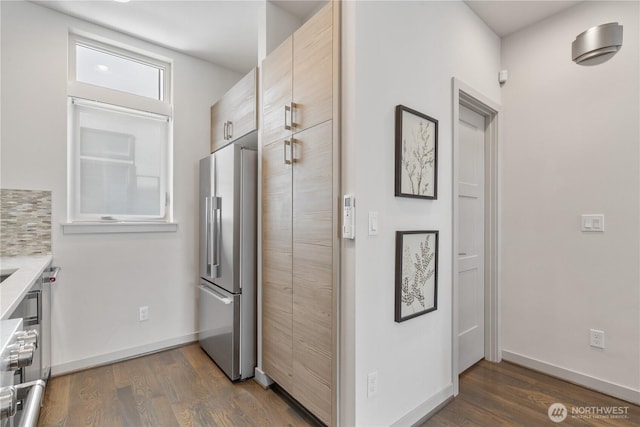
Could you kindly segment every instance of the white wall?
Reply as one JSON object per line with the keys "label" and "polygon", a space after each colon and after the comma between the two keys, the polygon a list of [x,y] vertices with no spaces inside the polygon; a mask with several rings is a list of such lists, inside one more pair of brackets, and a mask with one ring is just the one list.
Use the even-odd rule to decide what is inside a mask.
{"label": "white wall", "polygon": [[[342,354],[342,407],[344,424],[368,426],[389,425],[398,421],[404,425],[410,424],[452,394],[452,190],[452,77],[456,76],[492,100],[499,101],[500,93],[497,79],[500,63],[500,40],[463,2],[360,1],[346,3],[343,19],[343,46],[350,59],[343,64],[343,191],[356,196],[356,240],[343,246],[342,323],[343,343],[353,348],[354,355]],[[439,119],[438,200],[430,201],[394,197],[394,109],[397,104],[402,104]],[[438,310],[402,323],[394,323],[394,282],[395,230],[436,229],[440,231],[440,243],[438,281]],[[367,217],[370,210],[379,212],[380,235],[367,237]],[[374,398],[367,399],[367,374],[375,371],[379,374],[379,392]]]}
{"label": "white wall", "polygon": [[[505,114],[503,158],[502,283],[502,321],[505,358],[511,353],[555,367],[597,379],[635,391],[636,401],[640,400],[640,212],[640,135],[639,2],[585,2],[556,16],[503,39],[502,64],[509,72],[509,80],[501,91]],[[570,61],[571,43],[578,34],[593,26],[618,20],[624,27],[624,46],[610,61],[598,66],[579,66]],[[604,213],[606,230],[603,234],[580,232],[580,214]],[[589,328],[602,329],[606,334],[606,348],[602,350],[589,347]]]}
{"label": "white wall", "polygon": [[[53,373],[60,373],[166,346],[193,340],[196,329],[197,239],[197,212],[198,160],[209,152],[209,107],[241,76],[206,62],[127,37],[27,2],[2,2],[1,40],[2,56],[2,96],[1,185],[5,188],[53,190],[53,211],[52,226],[54,262],[63,269],[53,290]],[[173,59],[174,130],[174,219],[179,223],[178,232],[153,234],[81,235],[63,235],[59,224],[66,220],[67,70],[67,36],[70,28],[85,31]],[[137,319],[140,305],[149,305],[150,319],[142,324]]]}
{"label": "white wall", "polygon": [[[303,23],[303,21],[277,5],[267,0],[265,0],[263,5],[265,9],[264,23],[265,29],[260,35],[261,50],[264,49],[265,54],[259,57],[260,61],[297,30]],[[264,48],[261,47],[264,43]]]}

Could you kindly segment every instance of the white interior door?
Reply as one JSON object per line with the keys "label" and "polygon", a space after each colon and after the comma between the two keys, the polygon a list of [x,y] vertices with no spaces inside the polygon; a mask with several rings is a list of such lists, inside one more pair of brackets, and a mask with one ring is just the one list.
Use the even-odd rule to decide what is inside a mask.
{"label": "white interior door", "polygon": [[485,354],[484,349],[484,285],[484,188],[485,118],[460,104],[459,123],[459,159],[458,188],[459,192],[458,241],[458,281],[459,333],[458,337],[459,351],[458,370],[462,372],[483,358]]}

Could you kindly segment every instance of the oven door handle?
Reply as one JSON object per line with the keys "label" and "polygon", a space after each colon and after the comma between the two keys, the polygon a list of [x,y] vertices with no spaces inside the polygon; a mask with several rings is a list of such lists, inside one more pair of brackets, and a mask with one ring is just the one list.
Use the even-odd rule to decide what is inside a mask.
{"label": "oven door handle", "polygon": [[33,427],[37,426],[38,419],[44,393],[46,383],[42,380],[37,380],[15,386],[20,396],[21,391],[28,388],[28,392],[25,405],[24,404],[23,414],[20,422],[19,427]]}
{"label": "oven door handle", "polygon": [[20,420],[19,427],[36,427],[46,384],[43,380],[36,380],[34,381],[25,383],[14,386],[3,387],[0,391],[0,395],[2,398],[2,407],[0,411],[0,420],[11,418],[16,414],[17,404],[18,401],[26,399],[22,412],[22,416]]}

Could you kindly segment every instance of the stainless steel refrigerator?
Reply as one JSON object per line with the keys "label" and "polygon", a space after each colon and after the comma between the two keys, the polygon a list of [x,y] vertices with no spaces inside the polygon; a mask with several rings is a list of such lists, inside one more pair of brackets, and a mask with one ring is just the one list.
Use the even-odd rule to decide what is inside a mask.
{"label": "stainless steel refrigerator", "polygon": [[256,363],[256,280],[257,200],[257,151],[232,144],[200,160],[200,263],[199,304],[199,341],[201,346],[232,381],[253,377]]}

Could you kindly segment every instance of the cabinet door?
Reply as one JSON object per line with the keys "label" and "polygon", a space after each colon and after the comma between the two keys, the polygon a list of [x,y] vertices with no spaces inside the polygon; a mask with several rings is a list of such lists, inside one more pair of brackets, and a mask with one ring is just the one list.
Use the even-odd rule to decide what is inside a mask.
{"label": "cabinet door", "polygon": [[224,114],[224,97],[211,107],[211,153],[222,147],[229,143],[224,136],[224,124],[227,120]]}
{"label": "cabinet door", "polygon": [[263,60],[262,65],[263,103],[263,141],[267,144],[287,138],[292,133],[292,129],[286,129],[284,125],[291,126],[291,112],[284,109],[290,107],[292,99],[292,37],[289,37]]}
{"label": "cabinet door", "polygon": [[262,350],[262,366],[264,371],[287,390],[292,390],[293,383],[292,372],[292,256],[292,220],[291,165],[284,162],[284,140],[263,147],[262,156]]}
{"label": "cabinet door", "polygon": [[211,107],[211,153],[223,147],[257,128],[257,100],[256,96],[257,80],[257,69],[254,68],[228,91],[218,102]]}
{"label": "cabinet door", "polygon": [[333,299],[333,237],[332,233],[333,201],[332,161],[333,157],[332,120],[297,134],[293,142],[294,153],[293,184],[293,355],[294,397],[325,423],[330,424],[332,411],[332,393],[333,321],[332,317]]}
{"label": "cabinet door", "polygon": [[295,131],[307,129],[332,118],[333,69],[332,22],[332,3],[331,1],[298,30],[293,35],[293,100],[295,104],[294,113]]}
{"label": "cabinet door", "polygon": [[225,96],[225,102],[228,107],[227,115],[230,123],[228,127],[228,137],[229,141],[235,140],[257,129],[257,100],[256,96],[257,80],[257,70],[255,67],[233,87]]}

